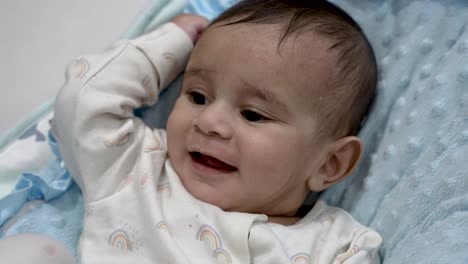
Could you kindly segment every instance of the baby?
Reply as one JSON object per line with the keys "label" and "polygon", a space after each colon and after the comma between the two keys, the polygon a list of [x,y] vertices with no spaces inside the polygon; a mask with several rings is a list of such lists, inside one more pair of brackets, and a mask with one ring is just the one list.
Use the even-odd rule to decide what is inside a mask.
{"label": "baby", "polygon": [[[68,81],[56,100],[54,132],[67,167],[82,190],[86,208],[84,227],[78,248],[79,262],[87,263],[379,263],[378,249],[382,241],[378,233],[357,223],[350,215],[319,200],[304,214],[301,207],[310,192],[320,192],[342,180],[353,170],[362,153],[362,144],[356,133],[373,97],[376,81],[376,65],[371,47],[357,24],[345,12],[325,1],[273,0],[244,0],[225,12],[209,25],[205,19],[192,15],[180,16],[150,33],[134,40],[120,42],[102,54],[83,57],[68,69]],[[148,127],[132,114],[135,108],[156,103],[159,93],[185,69],[182,91],[167,122],[167,131]]]}

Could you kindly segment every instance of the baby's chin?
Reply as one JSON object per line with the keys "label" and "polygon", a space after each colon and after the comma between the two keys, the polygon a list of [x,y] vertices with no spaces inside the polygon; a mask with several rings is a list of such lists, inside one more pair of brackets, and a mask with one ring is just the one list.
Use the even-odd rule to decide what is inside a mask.
{"label": "baby's chin", "polygon": [[221,189],[199,180],[192,176],[178,173],[180,179],[183,186],[190,195],[194,198],[205,203],[213,205],[225,211],[245,212],[246,211],[234,205],[233,201],[236,199],[234,197],[230,197],[229,193]]}
{"label": "baby's chin", "polygon": [[284,218],[290,218],[295,217],[297,210],[290,211],[286,212],[274,211],[276,210],[269,211],[261,210],[251,207],[254,202],[251,201],[247,204],[243,204],[240,202],[236,202],[237,197],[231,197],[229,193],[225,191],[221,191],[214,187],[204,183],[193,184],[192,182],[184,180],[182,176],[181,179],[182,184],[190,195],[196,199],[203,202],[217,207],[221,209],[226,212],[234,212],[254,214],[260,214],[274,217],[275,219]]}
{"label": "baby's chin", "polygon": [[182,175],[180,176],[182,184],[189,194],[198,200],[209,204],[214,205],[224,210],[228,209],[230,207],[226,204],[229,198],[220,190],[212,186],[207,183],[191,178],[187,178]]}
{"label": "baby's chin", "polygon": [[[261,203],[261,201],[241,199],[246,196],[242,194],[243,188],[234,180],[237,176],[228,174],[227,176],[223,174],[222,175],[226,177],[224,180],[215,180],[212,178],[201,177],[195,173],[190,162],[186,160],[185,163],[178,160],[171,159],[171,155],[169,153],[169,160],[181,183],[187,192],[194,198],[205,203],[215,206],[227,212],[236,212],[256,214],[261,214],[277,216],[289,216],[294,215],[297,210],[297,208],[293,210],[280,210],[277,204],[267,203]],[[291,209],[290,205],[287,209]]]}

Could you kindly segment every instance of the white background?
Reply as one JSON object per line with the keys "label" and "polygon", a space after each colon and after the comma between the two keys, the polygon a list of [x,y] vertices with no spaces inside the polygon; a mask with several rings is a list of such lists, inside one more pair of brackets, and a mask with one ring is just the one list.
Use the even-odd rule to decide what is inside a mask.
{"label": "white background", "polygon": [[65,66],[73,59],[81,54],[100,51],[119,38],[127,29],[135,17],[150,0],[0,0],[0,135],[4,133],[11,128],[26,114],[36,109],[43,103],[55,96],[63,83]]}

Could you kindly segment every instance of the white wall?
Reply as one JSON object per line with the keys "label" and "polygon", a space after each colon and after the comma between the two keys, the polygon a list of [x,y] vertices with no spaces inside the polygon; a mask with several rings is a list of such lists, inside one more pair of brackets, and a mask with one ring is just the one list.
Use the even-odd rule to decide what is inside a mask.
{"label": "white wall", "polygon": [[69,62],[80,54],[100,51],[120,36],[128,27],[138,13],[150,0],[5,0],[0,0],[0,134],[13,127],[21,117],[35,109],[47,100],[55,96],[64,80],[64,68]]}

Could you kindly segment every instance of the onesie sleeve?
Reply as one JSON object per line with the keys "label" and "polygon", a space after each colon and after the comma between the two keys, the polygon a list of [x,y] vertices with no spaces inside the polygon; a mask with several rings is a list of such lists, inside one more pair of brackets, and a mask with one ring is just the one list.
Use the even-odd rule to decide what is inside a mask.
{"label": "onesie sleeve", "polygon": [[174,23],[168,23],[148,34],[133,40],[121,40],[101,54],[85,56],[72,63],[67,70],[66,82],[56,99],[53,124],[53,131],[58,143],[61,154],[68,169],[82,190],[86,199],[92,201],[103,199],[115,192],[118,187],[132,172],[146,149],[157,149],[164,145],[165,140],[160,131],[149,128],[138,118],[134,116],[133,110],[144,105],[152,105],[157,101],[160,91],[178,76],[185,67],[193,45],[188,35]]}
{"label": "onesie sleeve", "polygon": [[382,243],[382,239],[380,235],[374,230],[368,229],[354,239],[349,246],[347,251],[339,255],[334,259],[333,264],[377,264],[381,263],[378,251]]}

